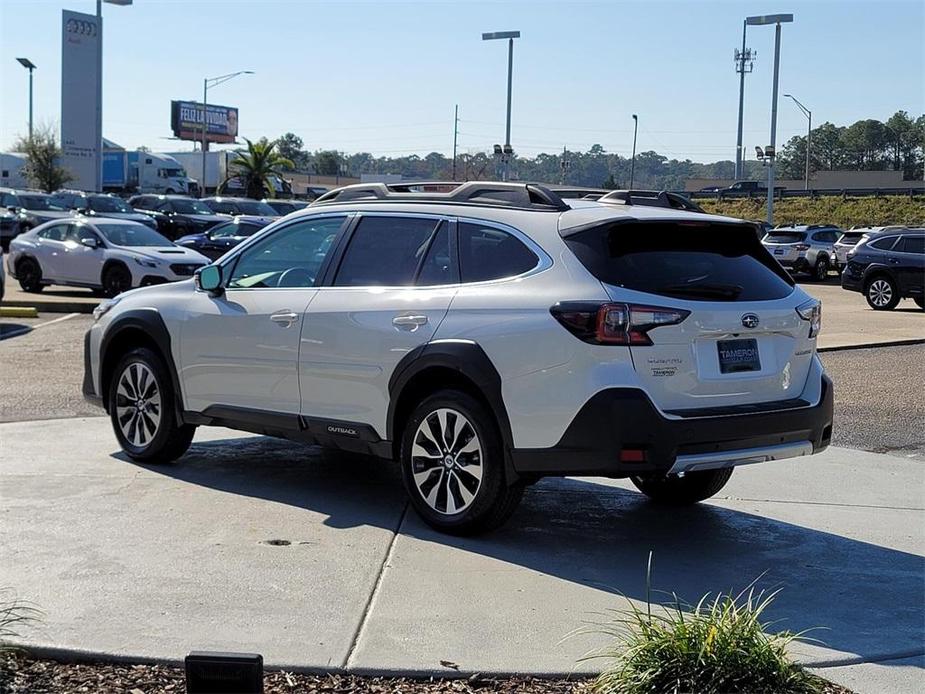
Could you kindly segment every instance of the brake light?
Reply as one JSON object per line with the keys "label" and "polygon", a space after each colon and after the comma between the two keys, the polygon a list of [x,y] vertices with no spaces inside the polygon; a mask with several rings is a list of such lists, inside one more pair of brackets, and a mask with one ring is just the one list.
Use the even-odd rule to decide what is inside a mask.
{"label": "brake light", "polygon": [[808,244],[802,243],[796,245],[796,247],[795,247],[797,251],[807,251],[812,247]]}
{"label": "brake light", "polygon": [[581,340],[594,344],[607,344],[645,346],[653,344],[648,332],[658,327],[680,324],[690,314],[688,310],[644,305],[617,303],[580,302],[559,302],[550,309],[551,314],[570,332]]}
{"label": "brake light", "polygon": [[821,330],[822,312],[822,303],[816,300],[811,300],[797,307],[796,310],[802,319],[810,323],[810,328],[808,337],[813,338],[817,336]]}

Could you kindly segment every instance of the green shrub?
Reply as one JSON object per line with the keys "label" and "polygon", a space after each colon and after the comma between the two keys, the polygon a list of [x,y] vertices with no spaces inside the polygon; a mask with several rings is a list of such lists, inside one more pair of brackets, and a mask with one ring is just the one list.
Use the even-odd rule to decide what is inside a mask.
{"label": "green shrub", "polygon": [[[852,226],[877,226],[895,224],[914,226],[925,224],[925,197],[920,195],[914,197],[902,196],[843,198],[839,196],[830,196],[815,198],[787,198],[774,204],[774,224],[835,224],[846,229]],[[745,219],[766,219],[766,200],[757,198],[739,198],[726,200],[708,199],[696,200],[707,212]]]}
{"label": "green shrub", "polygon": [[822,691],[823,681],[791,661],[786,652],[787,646],[795,640],[802,640],[802,635],[788,632],[768,633],[770,623],[762,622],[762,615],[778,593],[756,592],[753,584],[739,594],[707,594],[694,606],[683,605],[675,595],[672,603],[653,607],[650,600],[644,612],[630,601],[628,610],[615,610],[609,622],[592,629],[614,638],[613,645],[589,657],[610,659],[609,667],[592,683],[591,690],[600,694],[679,694],[683,692],[702,694],[808,694]]}

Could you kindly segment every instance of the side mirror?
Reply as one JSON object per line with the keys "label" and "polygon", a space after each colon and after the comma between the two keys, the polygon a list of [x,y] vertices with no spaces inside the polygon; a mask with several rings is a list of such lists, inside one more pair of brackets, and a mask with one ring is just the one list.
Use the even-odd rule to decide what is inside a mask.
{"label": "side mirror", "polygon": [[17,206],[13,205],[9,206],[7,206],[8,213],[14,214],[18,213],[21,209]]}
{"label": "side mirror", "polygon": [[195,276],[195,283],[197,288],[207,292],[214,296],[220,295],[223,291],[222,282],[223,282],[222,269],[220,265],[209,265],[196,271]]}
{"label": "side mirror", "polygon": [[80,243],[88,248],[95,249],[99,247],[99,243],[98,239],[91,237],[84,237],[80,239]]}

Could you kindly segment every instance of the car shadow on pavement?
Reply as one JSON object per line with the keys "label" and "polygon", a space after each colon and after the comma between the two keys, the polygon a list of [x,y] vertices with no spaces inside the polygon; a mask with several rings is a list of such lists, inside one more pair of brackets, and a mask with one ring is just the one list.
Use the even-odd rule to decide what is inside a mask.
{"label": "car shadow on pavement", "polygon": [[[724,500],[680,508],[657,506],[638,493],[591,480],[548,478],[529,488],[519,509],[504,527],[490,534],[472,538],[453,537],[431,530],[410,509],[398,529],[396,509],[406,504],[397,467],[376,459],[263,437],[197,442],[175,465],[139,466],[193,485],[304,508],[326,516],[325,525],[334,529],[370,525],[397,531],[414,541],[432,544],[452,562],[454,552],[473,553],[573,583],[642,601],[646,598],[645,566],[650,549],[654,553],[653,588],[694,603],[708,591],[740,590],[757,578],[759,589],[783,588],[768,614],[778,630],[800,631],[821,628],[808,635],[843,654],[869,659],[902,653],[922,653],[925,561],[923,557],[824,531],[725,507]],[[834,508],[825,517],[815,505],[805,511],[820,524],[837,522],[838,516],[858,522],[857,513],[877,513],[875,509]],[[612,607],[624,606],[616,598]],[[118,452],[113,457],[129,460]]]}

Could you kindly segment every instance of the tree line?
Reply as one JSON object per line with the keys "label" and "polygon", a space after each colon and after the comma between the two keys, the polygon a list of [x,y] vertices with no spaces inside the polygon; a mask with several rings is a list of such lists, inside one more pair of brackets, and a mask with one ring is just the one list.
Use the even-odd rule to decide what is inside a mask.
{"label": "tree line", "polygon": [[[905,179],[922,179],[925,156],[925,114],[913,119],[906,111],[898,111],[885,122],[867,118],[845,127],[825,122],[811,131],[811,171],[832,170],[902,170]],[[329,176],[358,177],[362,174],[395,174],[410,178],[434,180],[454,179],[454,159],[436,151],[423,156],[377,157],[367,152],[348,153],[324,149],[307,151],[301,138],[290,132],[276,140],[278,153],[294,163],[295,170]],[[629,187],[631,178],[631,158],[604,151],[601,145],[595,144],[586,152],[570,151],[539,154],[533,157],[514,156],[511,166],[512,177],[519,179],[597,187]],[[633,182],[635,188],[682,189],[689,178],[733,179],[735,166],[731,159],[705,163],[669,158],[654,151],[637,152]],[[500,162],[489,152],[461,153],[455,160],[455,178],[459,180],[500,179]],[[806,136],[794,136],[779,150],[777,178],[802,179],[805,172]],[[764,179],[766,171],[759,161],[745,161],[744,179]]]}

